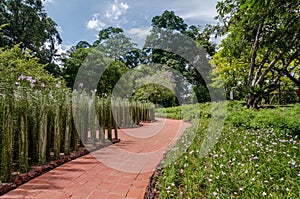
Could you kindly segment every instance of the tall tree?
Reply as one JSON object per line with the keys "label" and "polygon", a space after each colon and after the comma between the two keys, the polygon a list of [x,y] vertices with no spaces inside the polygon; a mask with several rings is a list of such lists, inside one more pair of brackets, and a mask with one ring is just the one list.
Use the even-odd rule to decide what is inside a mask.
{"label": "tall tree", "polygon": [[94,43],[93,46],[100,48],[104,53],[106,56],[111,58],[115,60],[123,61],[127,55],[127,59],[129,59],[128,54],[129,56],[130,52],[137,50],[133,47],[136,45],[132,43],[130,38],[127,37],[124,33],[123,29],[119,28],[112,27],[108,27],[108,28],[101,30],[100,30],[98,38]]}
{"label": "tall tree", "polygon": [[56,28],[57,24],[50,18],[47,15],[43,8],[43,4],[41,0],[0,0],[0,24],[8,24],[3,28],[3,32],[0,38],[0,47],[8,46],[12,47],[16,44],[21,44],[20,46],[22,50],[29,49],[39,58],[41,63],[45,64],[49,63],[48,67],[46,67],[50,72],[55,73],[55,64],[53,64],[55,57],[57,52],[56,47],[62,41],[58,32]]}
{"label": "tall tree", "polygon": [[75,46],[77,47],[72,47],[66,55],[65,54],[63,60],[64,66],[62,70],[62,74],[64,78],[66,81],[68,87],[73,88],[74,83],[78,72],[80,67],[82,66],[83,62],[89,54],[91,51],[90,47],[84,48],[81,46],[82,42],[80,42]]}
{"label": "tall tree", "polygon": [[181,17],[175,15],[174,11],[168,11],[166,10],[161,16],[157,16],[153,17],[152,21],[152,25],[153,27],[164,28],[172,30],[175,30],[180,32],[183,33],[185,32],[188,26]]}
{"label": "tall tree", "polygon": [[[106,69],[101,76],[101,77],[98,84],[97,89],[98,94],[105,94],[103,93],[110,95],[113,93],[113,90],[118,82],[122,76],[123,75],[128,71],[128,67],[123,63],[119,61],[115,61],[111,63],[110,63]],[[127,83],[123,81],[122,83],[125,84]]]}
{"label": "tall tree", "polygon": [[[193,25],[189,27],[188,26],[181,17],[175,15],[174,11],[166,11],[160,16],[155,16],[152,20],[152,27],[151,34],[147,37],[145,47],[148,47],[147,52],[149,56],[149,62],[165,64],[179,72],[180,74],[184,75],[193,88],[193,90],[196,94],[198,101],[201,102],[210,101],[210,99],[206,85],[206,83],[203,78],[196,68],[193,63],[188,63],[182,55],[190,51],[189,47],[195,48],[197,44],[198,48],[200,46],[207,50],[206,54],[213,55],[214,51],[214,45],[209,41],[210,37],[210,32],[207,26],[202,32],[201,27],[197,27]],[[167,43],[177,49],[177,53],[172,52],[164,50],[161,44],[165,44]],[[188,88],[183,88],[179,85],[185,85],[181,82],[178,82],[176,94],[179,95],[179,93],[185,92]],[[187,38],[183,41],[182,36]],[[190,37],[192,39],[189,39],[186,37]],[[179,46],[182,49],[178,49]],[[176,77],[175,75],[175,79],[178,80]],[[186,46],[184,48],[181,46]]]}
{"label": "tall tree", "polygon": [[[89,91],[96,88],[98,94],[112,94],[114,87],[123,74],[128,71],[128,67],[123,63],[126,53],[130,51],[133,46],[130,41],[123,33],[123,29],[110,27],[99,32],[99,38],[91,45],[85,41],[81,41],[75,46],[73,46],[65,56],[63,60],[64,64],[63,71],[63,75],[67,83],[67,86],[73,88],[76,78],[78,78],[78,71],[85,73],[80,75],[80,77],[85,79],[81,81],[89,85],[82,86]],[[87,69],[79,71],[81,67]],[[95,80],[99,80],[99,82],[94,82]]]}
{"label": "tall tree", "polygon": [[230,91],[234,91],[234,99],[237,100],[244,100],[247,95],[247,68],[249,63],[247,59],[234,59],[231,57],[227,56],[223,49],[221,49],[216,53],[215,53],[212,59],[213,70],[212,74],[214,77],[214,81],[211,85],[215,88],[219,88],[220,86],[224,86],[226,93],[227,98],[229,99],[230,93]]}
{"label": "tall tree", "polygon": [[292,74],[297,66],[295,60],[299,60],[299,54],[300,42],[299,31],[300,25],[299,20],[300,16],[299,11],[299,1],[295,0],[261,0],[257,1],[253,0],[225,0],[217,3],[218,17],[221,23],[221,28],[218,30],[220,35],[228,34],[221,44],[226,56],[239,59],[244,58],[248,61],[248,76],[247,81],[248,97],[247,101],[248,107],[257,108],[263,97],[278,88],[281,78],[287,73]]}

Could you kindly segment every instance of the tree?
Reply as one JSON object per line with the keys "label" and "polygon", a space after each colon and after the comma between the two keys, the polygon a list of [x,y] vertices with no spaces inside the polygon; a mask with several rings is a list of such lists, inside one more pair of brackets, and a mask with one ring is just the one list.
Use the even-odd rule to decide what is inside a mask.
{"label": "tree", "polygon": [[95,46],[100,44],[103,41],[113,37],[116,35],[123,33],[124,33],[123,29],[119,28],[112,27],[108,27],[108,28],[100,30],[98,36],[98,38],[94,43]]}
{"label": "tree", "polygon": [[145,64],[146,63],[147,55],[145,51],[140,49],[134,48],[134,49],[128,52],[123,56],[122,61],[128,68],[132,69],[137,67],[141,64]]}
{"label": "tree", "polygon": [[211,39],[211,35],[212,35],[214,31],[214,27],[208,24],[203,27],[191,25],[188,29],[184,31],[184,34],[190,37],[196,41],[197,45],[202,47],[206,50],[209,55],[209,56],[213,56],[215,54],[216,48],[216,44],[210,41]]}
{"label": "tree", "polygon": [[8,46],[12,47],[17,44],[20,44],[21,50],[30,49],[33,54],[39,58],[41,64],[45,64],[49,63],[46,69],[54,74],[58,72],[55,64],[53,64],[57,52],[56,47],[62,41],[58,32],[56,28],[56,23],[50,18],[47,15],[43,9],[43,5],[41,0],[0,0],[0,24],[8,24],[3,28],[3,32],[0,38],[0,47]]}
{"label": "tree", "polygon": [[246,60],[238,59],[234,59],[230,57],[225,55],[223,49],[221,49],[212,57],[212,61],[213,69],[212,74],[214,77],[212,85],[215,88],[219,88],[221,84],[222,85],[223,85],[226,91],[226,95],[228,100],[229,99],[230,91],[234,91],[234,99],[237,100],[245,100],[245,99],[247,95],[247,71],[248,61]]}
{"label": "tree", "polygon": [[169,107],[178,106],[178,102],[176,97],[174,93],[172,91],[165,87],[161,85],[151,83],[140,87],[136,90],[135,91],[133,97],[134,100],[143,101],[147,101],[151,102],[155,104],[158,104],[163,107]]}
{"label": "tree", "polygon": [[128,59],[131,52],[136,50],[134,47],[136,44],[131,43],[131,39],[127,37],[124,33],[123,29],[119,28],[109,27],[108,28],[101,30],[100,30],[98,39],[94,42],[93,46],[96,47],[101,48],[101,49],[107,57],[109,57],[115,60],[123,61],[127,55],[127,59]]}
{"label": "tree", "polygon": [[[127,72],[128,68],[123,62],[117,61],[105,53],[108,51],[103,50],[102,43],[95,47],[91,45],[85,41],[80,41],[77,45],[71,48],[68,53],[63,60],[64,64],[63,71],[63,75],[67,83],[67,87],[73,88],[76,78],[85,78],[81,80],[87,84],[82,86],[89,92],[97,88],[97,94],[112,94],[113,89],[115,85],[123,74]],[[81,73],[79,77],[78,75],[79,71]],[[100,81],[95,83],[95,80]]]}
{"label": "tree", "polygon": [[[138,100],[145,101],[149,101],[155,104],[159,104],[165,107],[169,107],[178,105],[178,102],[176,98],[176,93],[174,93],[176,85],[176,80],[174,79],[175,75],[173,70],[169,70],[170,68],[166,65],[161,66],[153,65],[150,69],[147,65],[142,65],[135,73],[135,88],[133,96],[133,99]],[[155,69],[157,67],[161,67],[161,70]]]}
{"label": "tree", "polygon": [[[114,85],[113,91],[113,95],[118,98],[126,98],[141,101],[149,101],[155,104],[159,104],[168,107],[178,105],[174,91],[176,86],[174,76],[174,72],[177,72],[165,65],[161,66],[156,64],[152,65],[146,65],[142,64],[137,67],[131,70],[126,69],[126,73],[123,73],[120,77],[117,84]],[[158,70],[159,67],[162,70]]]}
{"label": "tree", "polygon": [[184,23],[184,20],[180,17],[175,15],[174,11],[168,11],[166,10],[161,16],[157,16],[153,17],[152,22],[152,26],[155,28],[162,28],[179,31],[179,32],[184,33],[186,30],[188,26],[188,25]]}
{"label": "tree", "polygon": [[[208,25],[202,32],[200,27],[193,26],[188,27],[184,20],[178,16],[177,17],[173,11],[166,11],[160,16],[155,16],[152,20],[152,27],[151,34],[147,37],[145,45],[146,51],[148,55],[148,62],[153,63],[166,64],[186,77],[186,79],[195,92],[199,103],[202,102],[210,101],[210,99],[206,83],[202,76],[197,69],[194,63],[189,63],[182,55],[190,52],[191,48],[195,49],[196,47],[203,48],[208,51],[203,54],[211,56],[214,54],[214,45],[209,40],[211,31]],[[177,80],[176,95],[186,92],[188,89],[188,85],[184,89],[181,85],[185,85],[181,82]],[[167,43],[169,45],[165,48],[161,46]],[[183,42],[183,36],[187,37]],[[178,79],[175,74],[175,79],[178,80]],[[188,39],[189,36],[192,39]],[[171,49],[169,51],[165,49]]]}
{"label": "tree", "polygon": [[[300,69],[299,64],[300,60],[298,59],[296,59],[289,65],[293,66],[283,71],[287,78],[289,78],[299,89],[300,87]],[[299,97],[299,103],[300,101],[300,95]],[[291,73],[290,71],[292,70],[293,72]]]}
{"label": "tree", "polygon": [[77,43],[76,48],[76,49],[83,48],[88,48],[92,46],[86,41],[81,41]]}
{"label": "tree", "polygon": [[299,27],[299,1],[295,0],[286,1],[282,0],[277,1],[273,0],[260,1],[248,0],[239,1],[225,0],[217,3],[218,17],[221,23],[217,34],[222,35],[228,34],[222,42],[222,47],[226,56],[236,59],[241,59],[246,60],[248,67],[247,87],[248,93],[247,101],[248,107],[257,108],[263,97],[278,88],[281,79],[286,74],[292,74],[297,66],[295,60],[299,60],[299,50],[300,46]]}
{"label": "tree", "polygon": [[80,41],[76,46],[76,47],[71,48],[68,55],[65,55],[65,59],[64,57],[63,60],[64,66],[62,70],[62,74],[64,78],[66,81],[68,87],[73,88],[74,83],[79,69],[82,65],[82,64],[85,59],[89,54],[91,51],[91,49],[89,48],[82,48],[80,44],[82,43]]}
{"label": "tree", "polygon": [[[124,74],[129,70],[127,66],[123,63],[119,61],[114,61],[109,65],[101,76],[100,80],[98,84],[97,90],[98,94],[106,94],[111,95],[115,86],[118,82],[122,76]],[[127,82],[122,82],[125,83]]]}
{"label": "tree", "polygon": [[61,78],[55,78],[45,70],[45,65],[39,64],[39,59],[35,57],[31,54],[30,50],[26,50],[25,52],[21,50],[20,45],[16,45],[11,48],[0,48],[0,85],[1,89],[5,89],[9,90],[9,88],[13,88],[19,86],[28,87],[38,89],[54,89],[59,81],[61,85],[65,85]]}

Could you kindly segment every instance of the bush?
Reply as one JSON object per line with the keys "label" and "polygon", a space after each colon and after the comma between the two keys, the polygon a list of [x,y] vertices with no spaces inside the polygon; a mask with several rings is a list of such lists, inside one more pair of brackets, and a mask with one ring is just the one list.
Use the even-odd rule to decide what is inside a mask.
{"label": "bush", "polygon": [[246,107],[232,108],[228,112],[226,123],[235,127],[241,127],[257,129],[272,128],[284,133],[289,133],[293,135],[300,135],[300,125],[299,116],[300,106],[298,105],[287,107],[278,107],[274,109],[267,109],[265,108],[258,111],[250,109],[246,109]]}

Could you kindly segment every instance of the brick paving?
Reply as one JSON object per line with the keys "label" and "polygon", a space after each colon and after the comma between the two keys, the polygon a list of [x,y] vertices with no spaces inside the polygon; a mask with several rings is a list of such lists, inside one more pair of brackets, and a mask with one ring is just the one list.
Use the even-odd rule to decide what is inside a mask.
{"label": "brick paving", "polygon": [[144,197],[145,192],[149,179],[168,147],[176,142],[177,138],[181,136],[184,131],[190,124],[181,121],[181,120],[159,119],[153,123],[144,123],[142,127],[130,129],[122,129],[119,133],[121,142],[96,151],[76,159],[54,169],[28,182],[0,197],[1,198],[40,199],[115,199],[140,199]]}

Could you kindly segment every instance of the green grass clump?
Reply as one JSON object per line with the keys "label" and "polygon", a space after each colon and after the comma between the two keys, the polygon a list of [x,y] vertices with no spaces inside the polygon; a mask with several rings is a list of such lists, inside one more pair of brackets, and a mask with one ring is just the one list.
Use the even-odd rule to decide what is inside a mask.
{"label": "green grass clump", "polygon": [[185,121],[191,121],[196,118],[203,117],[210,117],[211,115],[211,109],[212,107],[210,103],[205,103],[201,104],[192,104],[179,106],[175,107],[161,108],[156,109],[155,112],[156,117],[168,118],[173,119],[182,119]]}
{"label": "green grass clump", "polygon": [[[270,109],[262,109],[259,111],[249,110],[240,104],[230,102],[227,106],[227,115],[224,127],[220,127],[220,134],[217,142],[207,154],[203,154],[203,145],[209,134],[211,122],[211,118],[204,115],[200,115],[199,126],[194,124],[168,153],[164,162],[165,166],[163,172],[159,177],[156,186],[160,193],[160,198],[275,198],[299,198],[300,188],[300,144],[299,135],[300,129],[298,124],[299,116],[299,105],[289,107]],[[184,151],[180,149],[185,147],[188,149]],[[181,154],[175,153],[180,150]],[[205,112],[209,109],[199,111]],[[192,135],[193,139],[188,139]]]}
{"label": "green grass clump", "polygon": [[250,129],[263,129],[268,128],[266,129],[272,128],[283,133],[289,133],[295,135],[300,135],[300,122],[299,117],[300,107],[299,105],[295,105],[290,107],[279,107],[272,109],[261,109],[258,111],[245,108],[247,107],[232,108],[228,108],[228,113],[226,123],[235,127],[244,127]]}

